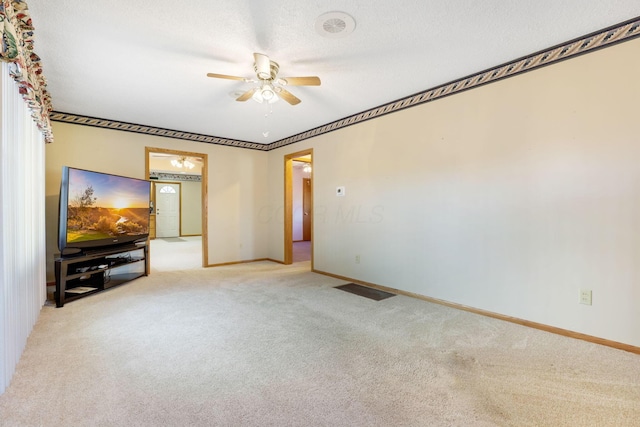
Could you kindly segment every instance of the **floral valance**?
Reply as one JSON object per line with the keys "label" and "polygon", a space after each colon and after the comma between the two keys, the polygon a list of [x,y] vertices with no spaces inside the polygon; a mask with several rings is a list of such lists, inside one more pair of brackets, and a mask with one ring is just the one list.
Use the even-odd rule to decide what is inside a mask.
{"label": "floral valance", "polygon": [[51,100],[46,88],[46,80],[43,75],[39,57],[33,52],[33,35],[34,31],[26,2],[21,0],[0,0],[0,34],[1,38],[0,49],[0,60],[10,63],[10,74],[19,86],[19,90],[30,109],[33,117],[39,129],[43,132],[46,142],[53,142],[53,137],[49,117],[52,110]]}

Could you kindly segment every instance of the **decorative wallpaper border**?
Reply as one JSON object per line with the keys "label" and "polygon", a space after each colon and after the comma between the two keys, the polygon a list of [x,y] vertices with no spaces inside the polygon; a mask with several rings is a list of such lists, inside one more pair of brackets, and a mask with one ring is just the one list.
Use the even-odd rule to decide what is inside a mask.
{"label": "decorative wallpaper border", "polygon": [[461,92],[510,77],[619,43],[640,37],[640,16],[628,21],[568,42],[466,77],[377,107],[277,141],[270,144],[261,144],[145,126],[56,112],[51,113],[51,120],[120,130],[181,139],[266,151],[279,148],[352,125]]}
{"label": "decorative wallpaper border", "polygon": [[198,142],[238,147],[264,151],[268,151],[268,146],[263,144],[224,138],[168,129],[117,121],[53,111],[50,117],[52,121],[76,124],[143,134],[188,140]]}
{"label": "decorative wallpaper border", "polygon": [[197,182],[201,182],[201,175],[186,174],[174,173],[163,172],[157,171],[150,171],[149,174],[151,180],[157,180],[162,181],[166,180],[171,181]]}

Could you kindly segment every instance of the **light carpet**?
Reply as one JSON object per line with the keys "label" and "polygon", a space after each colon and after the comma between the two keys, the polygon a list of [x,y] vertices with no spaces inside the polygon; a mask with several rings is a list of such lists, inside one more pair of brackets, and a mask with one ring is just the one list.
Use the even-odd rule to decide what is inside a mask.
{"label": "light carpet", "polygon": [[179,238],[159,238],[150,240],[150,261],[151,272],[171,271],[201,269],[203,264],[202,247],[202,236],[184,236]]}
{"label": "light carpet", "polygon": [[399,295],[378,302],[332,288],[345,282],[309,272],[308,262],[285,266],[270,261],[180,272],[161,272],[59,307],[45,306],[24,351],[11,385],[0,399],[0,426],[638,426],[640,421],[640,357],[633,354],[516,325]]}

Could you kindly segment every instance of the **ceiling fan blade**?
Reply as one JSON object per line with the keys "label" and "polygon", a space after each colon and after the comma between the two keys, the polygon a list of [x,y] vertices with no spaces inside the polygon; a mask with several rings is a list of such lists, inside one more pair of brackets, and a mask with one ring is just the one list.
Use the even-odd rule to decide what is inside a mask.
{"label": "ceiling fan blade", "polygon": [[290,77],[280,78],[278,82],[282,81],[282,84],[294,86],[320,86],[321,84],[320,78],[316,76],[309,76],[307,77]]}
{"label": "ceiling fan blade", "polygon": [[256,72],[258,77],[263,80],[267,80],[271,78],[271,66],[269,57],[263,54],[258,53],[254,53],[255,67]]}
{"label": "ceiling fan blade", "polygon": [[246,101],[251,98],[258,88],[254,88],[244,93],[235,100],[241,102]]}
{"label": "ceiling fan blade", "polygon": [[226,75],[222,74],[211,73],[207,73],[208,78],[209,77],[227,79],[234,80],[247,81],[249,80],[243,77]]}
{"label": "ceiling fan blade", "polygon": [[276,91],[279,96],[287,102],[292,105],[296,105],[300,103],[302,101],[301,100],[283,88],[276,88]]}

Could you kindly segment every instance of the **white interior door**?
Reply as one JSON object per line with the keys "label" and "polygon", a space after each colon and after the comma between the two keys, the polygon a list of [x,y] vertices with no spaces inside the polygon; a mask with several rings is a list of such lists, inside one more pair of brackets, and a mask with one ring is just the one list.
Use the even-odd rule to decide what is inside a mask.
{"label": "white interior door", "polygon": [[179,224],[180,222],[180,184],[156,183],[156,237],[178,237],[180,232]]}

